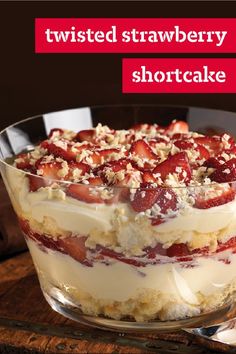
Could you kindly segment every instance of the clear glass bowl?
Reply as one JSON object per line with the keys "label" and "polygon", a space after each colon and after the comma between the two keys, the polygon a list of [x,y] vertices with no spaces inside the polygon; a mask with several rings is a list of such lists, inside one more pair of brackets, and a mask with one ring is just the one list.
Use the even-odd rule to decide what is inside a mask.
{"label": "clear glass bowl", "polygon": [[[236,190],[235,182],[208,186],[148,189],[144,188],[110,187],[75,184],[63,181],[47,180],[15,168],[11,164],[18,153],[32,150],[36,144],[45,139],[52,128],[64,128],[76,131],[90,128],[100,122],[116,129],[126,129],[138,122],[157,123],[165,125],[175,118],[188,121],[193,131],[198,127],[199,121],[201,130],[227,128],[227,120],[223,121],[227,116],[231,134],[233,118],[236,126],[236,118],[234,113],[222,113],[222,118],[218,120],[220,127],[216,127],[217,111],[193,108],[133,105],[135,106],[112,106],[76,109],[47,114],[24,120],[5,129],[0,135],[1,160],[0,165],[2,175],[36,268],[44,296],[53,309],[74,320],[97,327],[121,331],[139,331],[170,330],[206,324],[228,315],[232,312],[236,290],[236,200],[209,209],[201,209],[193,205],[193,200],[227,189]],[[146,195],[155,196],[155,207],[161,214],[153,218],[151,213],[137,213],[133,201]],[[44,187],[34,192],[29,192],[29,184],[32,179]],[[163,208],[172,208],[172,213],[167,219],[163,215]],[[172,207],[171,201],[178,197],[178,207]],[[78,189],[84,200],[78,200],[77,196]],[[202,126],[203,117],[207,117],[206,124]]]}

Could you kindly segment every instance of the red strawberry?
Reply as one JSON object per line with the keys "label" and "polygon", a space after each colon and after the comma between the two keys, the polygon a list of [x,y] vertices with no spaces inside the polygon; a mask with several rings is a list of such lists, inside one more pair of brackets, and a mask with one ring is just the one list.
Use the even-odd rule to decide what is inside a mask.
{"label": "red strawberry", "polygon": [[156,181],[156,179],[153,174],[149,171],[144,171],[142,175],[142,179],[144,183],[155,183]]}
{"label": "red strawberry", "polygon": [[68,177],[67,175],[68,179],[73,178],[73,171],[77,169],[81,170],[81,175],[84,175],[85,173],[89,173],[90,169],[90,167],[89,165],[82,162],[80,162],[70,161],[68,164],[69,170]]}
{"label": "red strawberry", "polygon": [[158,215],[154,218],[152,218],[152,225],[157,225],[161,224],[164,220],[163,215],[167,214],[169,210],[173,211],[177,210],[177,197],[173,190],[169,188],[162,188],[161,192],[158,197],[156,201],[156,203],[160,209],[160,215]]}
{"label": "red strawberry", "polygon": [[41,171],[41,172],[40,176],[34,175],[36,176],[30,175],[28,176],[29,180],[29,184],[30,190],[31,191],[33,192],[37,190],[41,187],[45,187],[51,185],[54,179],[55,180],[60,180],[62,177],[59,176],[58,173],[62,168],[62,167],[61,163],[55,161],[53,162],[48,163],[44,163],[40,161],[37,161],[37,169]]}
{"label": "red strawberry", "polygon": [[218,167],[209,177],[211,180],[219,183],[224,182],[229,182],[236,181],[236,158],[233,158]]}
{"label": "red strawberry", "polygon": [[151,187],[147,184],[143,184],[141,188],[137,189],[131,201],[131,205],[133,209],[137,212],[141,212],[146,211],[146,210],[151,208],[156,202],[162,190],[161,188],[148,188]]}
{"label": "red strawberry", "polygon": [[104,184],[102,179],[99,177],[92,177],[88,179],[89,184],[97,186],[102,185]]}
{"label": "red strawberry", "polygon": [[105,177],[106,171],[107,169],[111,169],[113,172],[117,172],[122,170],[126,170],[126,168],[129,163],[134,167],[135,165],[131,160],[124,158],[123,158],[116,161],[110,161],[102,165],[97,167],[98,168],[93,169],[93,174],[101,176],[104,180],[105,181],[106,179],[106,175]]}
{"label": "red strawberry", "polygon": [[[155,174],[159,173],[162,180],[166,180],[165,179],[169,173],[170,174],[176,173],[179,177],[179,181],[189,182],[191,178],[191,170],[186,152],[181,152],[174,155],[169,156],[167,159],[158,165],[157,165],[153,171],[154,175]],[[178,172],[178,168],[180,168],[182,172]]]}
{"label": "red strawberry", "polygon": [[32,168],[32,164],[31,166],[30,161],[29,154],[25,153],[23,154],[21,154],[17,156],[17,160],[20,159],[20,161],[16,161],[16,166],[18,169],[27,170],[31,170]]}
{"label": "red strawberry", "polygon": [[235,154],[236,156],[236,145],[231,146],[229,149],[227,149],[223,150],[224,153],[229,154]]}
{"label": "red strawberry", "polygon": [[96,150],[88,157],[91,157],[93,161],[94,164],[100,164],[102,161],[102,157],[105,161],[111,154],[115,153],[119,153],[119,150],[114,148],[110,148],[112,149]]}
{"label": "red strawberry", "polygon": [[59,239],[59,241],[58,241],[60,246],[65,252],[65,253],[69,255],[76,260],[82,263],[86,260],[87,253],[87,249],[85,245],[86,237],[67,237],[69,238]]}
{"label": "red strawberry", "polygon": [[210,157],[210,153],[209,152],[203,145],[195,143],[195,144],[192,143],[186,140],[178,140],[174,142],[174,145],[178,147],[179,149],[184,150],[190,150],[192,149],[199,152],[199,157],[196,159],[198,160],[207,159]]}
{"label": "red strawberry", "polygon": [[163,138],[157,137],[159,138],[152,139],[148,141],[148,143],[150,146],[155,148],[157,144],[164,143],[164,144],[168,144],[169,138],[168,140]]}
{"label": "red strawberry", "polygon": [[221,164],[219,160],[215,157],[211,157],[205,161],[203,165],[204,166],[208,167],[209,168],[217,168],[221,166]]}
{"label": "red strawberry", "polygon": [[54,128],[50,130],[49,137],[50,139],[52,137],[54,133],[58,133],[59,136],[63,135],[64,131],[63,129],[58,128]]}
{"label": "red strawberry", "polygon": [[166,255],[169,257],[185,257],[190,255],[192,253],[190,253],[188,248],[187,245],[183,243],[178,243],[180,244],[174,244],[167,249],[166,251]]}
{"label": "red strawberry", "polygon": [[205,159],[205,160],[210,158],[210,154],[208,150],[202,145],[201,144],[197,144],[196,150],[199,152],[199,157],[196,159],[199,160]]}
{"label": "red strawberry", "polygon": [[145,249],[143,250],[146,252],[147,256],[149,259],[153,259],[156,258],[156,255],[160,255],[165,256],[166,254],[166,249],[163,248],[162,245],[163,244],[157,243],[155,247],[148,247]]}
{"label": "red strawberry", "polygon": [[176,133],[172,135],[169,137],[171,140],[187,140],[191,138],[191,134],[185,133]]}
{"label": "red strawberry", "polygon": [[177,133],[188,133],[189,131],[189,127],[187,123],[183,121],[174,121],[165,129],[165,133],[167,134],[172,133],[170,134]]}
{"label": "red strawberry", "polygon": [[42,187],[46,187],[48,185],[43,178],[35,175],[30,175],[28,176],[29,182],[29,189],[31,192],[35,192],[36,191],[40,188]]}
{"label": "red strawberry", "polygon": [[99,192],[89,185],[81,184],[70,184],[67,190],[67,195],[68,195],[76,199],[83,201],[87,203],[104,203],[104,200],[100,197]]}
{"label": "red strawberry", "polygon": [[143,123],[138,123],[134,125],[130,128],[130,130],[141,131],[146,131],[150,129],[151,125]]}
{"label": "red strawberry", "polygon": [[184,150],[192,149],[194,144],[186,140],[178,140],[174,142],[174,145],[179,148],[179,149]]}
{"label": "red strawberry", "polygon": [[66,160],[67,161],[71,161],[76,160],[76,156],[84,149],[86,149],[87,145],[75,146],[69,142],[66,142],[65,140],[66,148],[66,149],[63,148],[53,143],[49,143],[47,147],[49,153],[54,155],[56,157],[60,157]]}
{"label": "red strawberry", "polygon": [[195,201],[195,205],[194,206],[199,209],[207,209],[213,207],[214,207],[225,204],[231,201],[235,198],[235,192],[233,189],[229,188],[229,189],[221,192],[223,193],[219,196],[213,197],[215,198],[205,199],[204,197],[198,196],[197,197]]}
{"label": "red strawberry", "polygon": [[81,130],[81,131],[77,133],[75,140],[82,142],[85,141],[90,142],[94,142],[95,134],[95,130],[93,129],[89,129],[91,130]]}
{"label": "red strawberry", "polygon": [[221,138],[217,136],[204,136],[202,137],[193,138],[195,142],[204,146],[209,150],[213,152],[215,154],[219,153],[222,149],[222,145]]}
{"label": "red strawberry", "polygon": [[155,154],[147,143],[143,140],[137,140],[131,145],[130,152],[133,154],[137,155],[142,158],[152,159],[156,159],[158,158],[156,154]]}

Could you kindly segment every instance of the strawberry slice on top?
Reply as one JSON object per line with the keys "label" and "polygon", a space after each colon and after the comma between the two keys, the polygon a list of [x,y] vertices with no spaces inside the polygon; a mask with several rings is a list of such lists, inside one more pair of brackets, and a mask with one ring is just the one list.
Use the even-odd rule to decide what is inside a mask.
{"label": "strawberry slice on top", "polygon": [[152,150],[150,146],[143,140],[137,140],[131,145],[130,152],[135,155],[139,156],[141,158],[152,159],[156,160],[158,157]]}
{"label": "strawberry slice on top", "polygon": [[188,157],[186,152],[180,152],[174,155],[171,155],[164,161],[155,167],[153,171],[153,174],[159,174],[162,180],[164,181],[169,174],[171,174],[175,173],[178,177],[179,181],[182,182],[188,183],[191,179],[192,171],[191,173],[191,168],[190,166]]}
{"label": "strawberry slice on top", "polygon": [[52,138],[54,134],[61,136],[63,135],[64,131],[63,129],[59,128],[54,128],[52,129],[51,129],[49,134],[49,138]]}
{"label": "strawberry slice on top", "polygon": [[139,189],[138,188],[133,197],[131,197],[131,205],[134,211],[139,212],[144,212],[149,209],[156,205],[156,207],[151,216],[152,225],[158,225],[164,221],[165,217],[169,212],[177,210],[177,196],[171,188],[152,187],[149,183],[143,183]]}
{"label": "strawberry slice on top", "polygon": [[48,143],[47,148],[48,152],[56,157],[61,157],[61,158],[66,160],[67,161],[75,161],[78,154],[79,154],[83,151],[81,150],[88,148],[88,146],[82,145],[79,146],[67,141],[61,141],[61,142],[60,146],[58,143]]}
{"label": "strawberry slice on top", "polygon": [[16,165],[16,167],[23,170],[30,170],[32,169],[32,165],[30,163],[30,155],[27,153],[23,153],[18,155],[16,161],[15,159]]}
{"label": "strawberry slice on top", "polygon": [[33,176],[35,175],[30,175],[28,176],[29,180],[29,187],[31,192],[37,191],[39,188],[49,186],[53,183],[53,180],[58,180],[62,179],[62,175],[61,177],[59,171],[62,170],[62,164],[56,161],[45,163],[41,161],[38,161],[37,165],[36,163],[37,169],[40,173],[40,174]]}
{"label": "strawberry slice on top", "polygon": [[174,134],[179,133],[184,134],[189,132],[189,127],[187,122],[178,120],[180,121],[172,121],[169,126],[165,129],[165,133],[168,134]]}
{"label": "strawberry slice on top", "polygon": [[95,150],[89,157],[92,159],[93,163],[98,165],[105,162],[107,160],[114,154],[118,154],[119,153],[119,149],[113,148],[111,148],[109,149]]}
{"label": "strawberry slice on top", "polygon": [[[156,226],[164,222],[165,220],[165,216],[171,212],[176,211],[177,209],[177,197],[174,191],[170,188],[162,188],[161,192],[158,197],[156,202],[159,208],[159,212],[156,216],[152,217],[152,225]],[[173,214],[169,216],[173,218]]]}
{"label": "strawberry slice on top", "polygon": [[[232,201],[235,197],[235,191],[231,188],[229,188],[225,190],[222,190],[222,194],[211,198],[207,195],[205,197],[200,195],[196,197],[194,207],[200,209],[206,209],[222,205]],[[206,194],[208,194],[207,191]]]}
{"label": "strawberry slice on top", "polygon": [[183,151],[189,151],[193,150],[198,152],[199,154],[199,156],[195,159],[200,160],[205,159],[205,160],[210,158],[210,154],[206,147],[200,144],[189,142],[191,141],[183,140],[178,140],[174,142],[174,145]]}
{"label": "strawberry slice on top", "polygon": [[88,130],[82,130],[79,132],[77,134],[75,138],[76,141],[83,142],[85,141],[90,142],[94,142],[95,140],[96,133],[94,129],[90,129]]}
{"label": "strawberry slice on top", "polygon": [[219,153],[220,153],[223,147],[222,141],[220,137],[221,136],[205,136],[201,137],[197,137],[192,139],[197,143],[202,145],[210,151],[214,156]]}
{"label": "strawberry slice on top", "polygon": [[222,164],[218,167],[216,169],[213,173],[209,175],[209,177],[212,181],[220,183],[227,182],[231,182],[236,181],[236,158],[233,158],[228,161]]}
{"label": "strawberry slice on top", "polygon": [[94,188],[96,185],[95,181],[92,181],[91,184],[70,184],[68,188],[67,189],[67,195],[74,198],[87,203],[100,203],[98,204],[104,203],[104,201],[101,197],[100,192]]}
{"label": "strawberry slice on top", "polygon": [[162,189],[158,187],[157,188],[153,188],[147,183],[141,185],[141,188],[137,189],[137,190],[134,195],[131,199],[131,205],[134,211],[139,212],[143,212],[152,207],[156,202],[160,194]]}

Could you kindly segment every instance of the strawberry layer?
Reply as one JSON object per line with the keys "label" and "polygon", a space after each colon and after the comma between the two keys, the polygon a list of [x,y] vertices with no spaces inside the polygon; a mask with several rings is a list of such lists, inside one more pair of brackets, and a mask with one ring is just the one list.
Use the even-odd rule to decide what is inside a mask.
{"label": "strawberry layer", "polygon": [[[87,237],[83,236],[76,236],[64,238],[59,238],[55,240],[47,235],[40,234],[31,230],[27,220],[19,220],[21,228],[25,235],[38,243],[42,250],[47,251],[47,249],[54,250],[68,255],[83,264],[90,266],[92,266],[94,262],[104,262],[108,264],[114,260],[133,265],[139,267],[143,267],[149,264],[174,263],[184,263],[183,266],[189,266],[194,267],[196,264],[196,260],[200,257],[209,257],[217,255],[224,251],[229,250],[232,254],[236,253],[236,237],[231,237],[227,242],[223,243],[219,242],[216,250],[213,254],[209,249],[209,247],[204,247],[200,249],[190,250],[187,245],[182,243],[174,244],[168,248],[163,248],[162,244],[158,244],[154,247],[148,247],[143,250],[143,255],[139,257],[128,257],[121,253],[105,247],[98,246],[94,249],[86,248],[86,243]],[[227,264],[231,261],[227,258],[223,259],[219,259]]]}

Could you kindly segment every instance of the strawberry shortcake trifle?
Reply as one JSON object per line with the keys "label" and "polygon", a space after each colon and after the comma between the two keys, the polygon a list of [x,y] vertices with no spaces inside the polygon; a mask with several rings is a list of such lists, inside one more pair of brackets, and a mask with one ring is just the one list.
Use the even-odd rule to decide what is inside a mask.
{"label": "strawberry shortcake trifle", "polygon": [[208,136],[189,131],[187,123],[182,121],[173,121],[169,126],[163,127],[153,124],[138,124],[127,130],[115,130],[99,124],[93,129],[76,132],[60,129],[52,129],[47,139],[42,141],[29,152],[16,156],[12,165],[7,166],[4,178],[22,229],[27,241],[44,292],[49,294],[51,288],[58,289],[67,301],[80,309],[84,314],[121,320],[128,319],[142,322],[153,320],[173,320],[187,318],[216,310],[233,298],[236,288],[236,191],[234,183],[236,179],[236,145],[233,137],[227,134]]}

